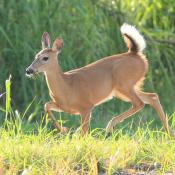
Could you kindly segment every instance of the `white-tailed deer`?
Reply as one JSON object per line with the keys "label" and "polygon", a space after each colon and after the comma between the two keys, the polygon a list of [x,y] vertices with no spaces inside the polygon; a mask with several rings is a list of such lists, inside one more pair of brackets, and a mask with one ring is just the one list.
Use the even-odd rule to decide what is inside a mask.
{"label": "white-tailed deer", "polygon": [[144,107],[144,104],[148,104],[154,108],[158,114],[166,131],[169,133],[170,129],[165,114],[159,101],[158,95],[155,93],[147,93],[142,91],[141,88],[144,79],[148,69],[148,64],[146,59],[142,52],[145,47],[145,42],[143,37],[137,30],[136,28],[127,24],[122,24],[121,30],[124,40],[129,50],[125,53],[109,56],[107,57],[80,68],[66,72],[62,72],[57,60],[57,56],[60,52],[63,44],[61,39],[57,38],[54,42],[52,48],[50,48],[50,38],[48,33],[44,32],[42,39],[42,49],[35,57],[35,59],[32,63],[26,70],[27,75],[34,75],[32,74],[43,72],[45,76],[49,91],[50,96],[52,100],[45,104],[45,110],[54,121],[56,128],[63,133],[67,132],[67,129],[58,124],[51,111],[56,111],[60,112],[63,111],[72,114],[79,114],[81,117],[81,122],[82,134],[87,133],[89,121],[91,117],[91,112],[94,107],[108,100],[113,97],[129,102],[133,105],[131,108],[118,116],[112,118],[107,125],[106,132],[111,133],[116,124],[120,122],[139,111]]}

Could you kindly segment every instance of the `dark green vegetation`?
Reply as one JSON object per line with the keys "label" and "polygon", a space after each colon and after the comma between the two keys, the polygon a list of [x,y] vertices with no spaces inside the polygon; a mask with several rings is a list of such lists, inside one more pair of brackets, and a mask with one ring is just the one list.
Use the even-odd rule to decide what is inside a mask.
{"label": "dark green vegetation", "polygon": [[[144,90],[152,92],[157,92],[160,96],[161,103],[169,117],[169,123],[175,131],[175,115],[172,115],[175,108],[175,24],[175,4],[174,0],[161,0],[157,1],[145,0],[53,0],[0,0],[0,94],[5,91],[8,93],[0,99],[0,123],[3,125],[0,128],[0,174],[5,171],[5,174],[16,174],[22,171],[26,168],[31,174],[61,174],[64,170],[64,174],[97,174],[98,169],[100,172],[106,171],[109,175],[120,169],[129,169],[137,165],[143,164],[150,168],[156,161],[160,165],[156,172],[175,172],[175,147],[174,139],[169,138],[165,133],[160,132],[161,127],[160,122],[157,116],[150,107],[147,107],[135,116],[116,126],[115,134],[109,140],[104,141],[104,133],[101,129],[93,130],[93,128],[104,128],[112,115],[120,113],[128,108],[129,104],[120,101],[115,99],[100,106],[94,110],[91,122],[91,133],[85,138],[80,138],[77,132],[70,141],[68,137],[60,136],[52,130],[49,131],[50,125],[44,118],[43,105],[49,98],[45,81],[42,75],[38,76],[34,79],[28,79],[25,75],[25,69],[31,63],[34,58],[35,53],[39,51],[41,47],[40,39],[44,30],[50,33],[52,40],[59,36],[63,37],[64,43],[64,48],[58,59],[61,66],[64,71],[80,67],[106,56],[123,52],[127,50],[120,33],[120,26],[125,22],[135,25],[141,33],[145,36],[147,44],[145,51],[149,64],[149,70],[145,83]],[[79,122],[79,117],[71,116],[67,114],[57,114],[57,119],[63,118],[67,125],[77,127]],[[6,87],[4,82],[9,76],[10,73],[12,75],[11,96],[10,102],[10,81],[6,80]]]}
{"label": "dark green vegetation", "polygon": [[[145,91],[156,92],[160,95],[161,101],[167,113],[171,115],[175,107],[175,63],[174,59],[175,51],[173,42],[175,42],[175,13],[174,15],[175,4],[174,0],[164,1],[152,1],[148,0],[142,1],[133,0],[117,1],[119,0],[108,1],[100,0],[96,1],[88,0],[83,1],[79,0],[74,0],[68,1],[62,0],[58,1],[40,0],[36,1],[32,0],[9,0],[11,1],[0,0],[0,17],[1,21],[0,26],[0,92],[4,92],[4,80],[12,73],[12,105],[21,111],[35,98],[31,111],[37,119],[36,114],[42,115],[43,105],[49,98],[45,81],[42,75],[33,80],[26,78],[25,73],[25,69],[32,61],[36,52],[40,50],[41,46],[40,40],[43,31],[48,31],[53,39],[58,36],[62,37],[64,41],[64,49],[58,59],[61,66],[64,71],[80,67],[106,56],[123,52],[127,50],[120,33],[120,27],[123,22],[127,22],[136,26],[146,38],[147,46],[145,52],[149,62],[149,70],[145,84]],[[104,127],[106,123],[113,114],[117,114],[128,108],[128,105],[120,101],[113,100],[99,107],[94,111],[93,123],[98,127]],[[152,115],[156,115],[148,108],[138,115],[147,118],[153,119]],[[102,123],[96,123],[96,117],[98,121],[101,118]],[[150,114],[152,116],[146,116],[145,112]],[[1,99],[0,105],[4,105]]]}

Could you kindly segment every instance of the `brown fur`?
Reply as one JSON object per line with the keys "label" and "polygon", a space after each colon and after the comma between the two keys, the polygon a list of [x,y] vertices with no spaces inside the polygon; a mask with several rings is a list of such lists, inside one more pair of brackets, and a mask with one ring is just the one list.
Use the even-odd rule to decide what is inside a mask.
{"label": "brown fur", "polygon": [[[143,108],[144,104],[149,104],[156,110],[160,117],[166,130],[169,132],[169,128],[168,123],[158,98],[157,94],[145,93],[141,90],[144,79],[148,69],[148,64],[145,56],[141,53],[137,52],[137,46],[134,41],[125,35],[125,41],[129,49],[129,51],[125,53],[106,57],[81,68],[66,72],[62,72],[57,61],[57,51],[61,49],[59,47],[61,41],[58,37],[55,41],[51,50],[44,47],[42,51],[38,53],[36,59],[29,68],[34,70],[36,72],[44,72],[50,95],[52,101],[45,104],[45,111],[55,120],[51,110],[58,111],[63,111],[72,114],[80,114],[81,118],[81,123],[82,133],[85,134],[88,130],[88,125],[90,118],[92,109],[96,106],[113,97],[117,97],[125,101],[129,101],[133,106],[127,111],[118,116],[113,118],[108,124],[106,131],[111,133],[114,126]],[[57,129],[67,133],[67,129],[62,127],[57,123],[55,122]],[[43,54],[48,54],[49,59],[46,63],[42,61],[43,57]],[[44,45],[44,39],[42,39],[43,47]]]}

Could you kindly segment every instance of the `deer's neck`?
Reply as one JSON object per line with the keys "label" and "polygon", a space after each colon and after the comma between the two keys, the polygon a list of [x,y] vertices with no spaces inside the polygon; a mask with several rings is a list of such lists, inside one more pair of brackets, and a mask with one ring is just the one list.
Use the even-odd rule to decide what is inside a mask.
{"label": "deer's neck", "polygon": [[59,99],[59,100],[64,99],[65,93],[66,93],[65,91],[67,90],[67,86],[65,76],[61,69],[60,68],[58,64],[54,64],[49,70],[45,72],[45,76],[46,80],[50,95],[53,100],[54,97],[54,100]]}

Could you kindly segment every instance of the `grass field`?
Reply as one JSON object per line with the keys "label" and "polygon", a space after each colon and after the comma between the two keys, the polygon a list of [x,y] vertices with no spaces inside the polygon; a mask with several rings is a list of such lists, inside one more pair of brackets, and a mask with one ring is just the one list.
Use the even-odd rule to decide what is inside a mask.
{"label": "grass field", "polygon": [[[8,175],[24,173],[33,175],[40,174],[50,175],[77,174],[87,174],[91,175],[106,174],[108,175],[117,173],[130,174],[144,174],[151,172],[154,174],[164,174],[166,173],[175,174],[175,139],[170,137],[163,132],[156,130],[149,130],[149,126],[142,128],[138,127],[134,134],[131,134],[130,130],[116,130],[110,138],[106,140],[104,138],[104,130],[100,129],[92,130],[87,136],[82,138],[77,130],[71,137],[70,135],[64,136],[50,130],[48,124],[41,123],[33,125],[33,129],[29,129],[29,127],[21,123],[24,121],[18,119],[14,121],[7,121],[6,125],[0,129],[0,174],[8,174]],[[173,117],[175,121],[175,115]]]}

